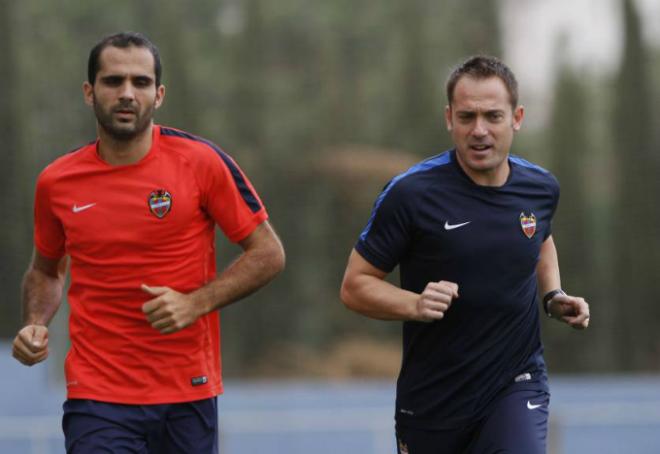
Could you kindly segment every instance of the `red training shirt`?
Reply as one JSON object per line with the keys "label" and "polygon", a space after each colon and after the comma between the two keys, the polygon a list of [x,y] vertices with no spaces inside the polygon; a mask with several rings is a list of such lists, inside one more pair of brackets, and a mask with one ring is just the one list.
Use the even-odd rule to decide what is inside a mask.
{"label": "red training shirt", "polygon": [[235,162],[214,144],[178,130],[154,125],[152,147],[144,158],[132,165],[111,166],[99,157],[96,142],[57,159],[38,177],[35,200],[35,245],[41,255],[54,259],[70,255],[71,284],[68,294],[71,346],[65,362],[68,397],[129,404],[151,404],[185,402],[211,397],[222,393],[219,314],[215,311],[200,318],[192,325],[174,334],[164,335],[151,327],[141,306],[152,297],[141,290],[140,285],[166,286],[183,293],[190,293],[215,277],[214,231],[216,223],[231,241],[238,243],[269,217],[255,190]]}

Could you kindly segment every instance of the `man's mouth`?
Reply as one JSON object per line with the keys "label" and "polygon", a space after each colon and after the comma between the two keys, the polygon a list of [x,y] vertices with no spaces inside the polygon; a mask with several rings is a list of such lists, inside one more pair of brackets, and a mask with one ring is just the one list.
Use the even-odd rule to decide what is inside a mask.
{"label": "man's mouth", "polygon": [[470,149],[471,149],[478,152],[483,152],[491,149],[492,147],[491,145],[485,144],[474,144],[470,145]]}
{"label": "man's mouth", "polygon": [[136,112],[134,109],[128,108],[117,108],[119,109],[114,109],[114,113],[116,116],[118,121],[122,122],[129,122],[134,120],[132,119],[136,116]]}
{"label": "man's mouth", "polygon": [[114,113],[125,114],[136,114],[136,108],[126,105],[122,106],[114,107],[113,111]]}

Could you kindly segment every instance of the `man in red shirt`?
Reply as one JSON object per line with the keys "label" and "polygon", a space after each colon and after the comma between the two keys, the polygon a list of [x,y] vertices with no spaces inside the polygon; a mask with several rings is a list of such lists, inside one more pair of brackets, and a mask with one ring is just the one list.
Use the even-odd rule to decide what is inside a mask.
{"label": "man in red shirt", "polygon": [[[13,356],[25,365],[34,365],[48,357],[48,324],[61,304],[67,256],[70,261],[71,282],[69,291],[71,347],[65,362],[67,389],[63,425],[68,453],[115,452],[146,453],[184,452],[217,453],[217,419],[216,396],[221,393],[219,309],[244,297],[271,281],[284,268],[284,251],[258,195],[237,164],[215,144],[179,130],[153,125],[154,111],[162,104],[165,92],[158,49],[139,33],[121,33],[104,38],[90,51],[87,81],[83,84],[84,98],[97,117],[98,140],[56,160],[41,173],[37,183],[34,214],[35,250],[23,283],[24,325],[13,342]],[[215,270],[214,230],[216,225],[244,250],[240,257],[217,276]]]}

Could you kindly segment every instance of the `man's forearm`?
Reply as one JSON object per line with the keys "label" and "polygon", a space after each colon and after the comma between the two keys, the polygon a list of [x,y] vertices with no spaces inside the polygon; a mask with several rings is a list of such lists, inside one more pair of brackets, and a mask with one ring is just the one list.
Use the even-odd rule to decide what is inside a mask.
{"label": "man's forearm", "polygon": [[344,281],[340,295],[343,302],[350,309],[368,317],[381,320],[410,320],[414,319],[416,303],[419,298],[418,294],[405,290],[377,277],[365,274],[360,274]]}
{"label": "man's forearm", "polygon": [[381,320],[413,320],[417,318],[417,305],[420,295],[410,291],[402,289],[386,281],[387,272],[375,267],[354,249],[350,254],[340,291],[340,298],[346,307],[368,317]]}
{"label": "man's forearm", "polygon": [[47,326],[57,311],[61,302],[64,285],[64,276],[59,274],[55,276],[46,273],[38,269],[31,267],[26,273],[23,280],[22,289],[22,299],[23,319],[24,325],[42,325]]}
{"label": "man's forearm", "polygon": [[189,295],[194,303],[199,305],[203,313],[208,313],[226,306],[243,298],[253,293],[271,281],[284,267],[284,254],[279,243],[265,248],[249,249],[243,252],[240,257],[225,269],[213,280]]}
{"label": "man's forearm", "polygon": [[542,296],[551,291],[560,288],[561,284],[557,252],[551,235],[542,245],[536,271],[539,290],[539,294]]}

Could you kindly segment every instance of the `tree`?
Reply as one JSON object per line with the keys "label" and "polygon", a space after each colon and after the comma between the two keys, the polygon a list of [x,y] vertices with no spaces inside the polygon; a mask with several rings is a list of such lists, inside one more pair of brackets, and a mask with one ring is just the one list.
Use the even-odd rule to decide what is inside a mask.
{"label": "tree", "polygon": [[14,333],[19,323],[19,307],[21,274],[29,258],[29,252],[25,246],[29,241],[29,232],[26,228],[24,201],[31,199],[21,190],[24,186],[20,178],[21,156],[20,143],[21,111],[18,94],[19,85],[16,36],[15,19],[14,13],[17,3],[10,0],[0,0],[0,61],[4,62],[0,68],[0,98],[3,104],[0,114],[0,137],[2,141],[2,165],[0,165],[0,201],[4,214],[0,219],[0,249],[4,255],[0,263],[0,291],[4,295],[6,304],[0,305],[0,332]]}
{"label": "tree", "polygon": [[624,38],[624,51],[614,90],[615,96],[612,120],[613,141],[617,158],[618,182],[618,195],[615,206],[615,231],[614,238],[616,281],[616,330],[612,333],[623,347],[617,351],[619,364],[626,369],[645,369],[657,362],[657,324],[660,319],[660,307],[657,303],[657,271],[660,267],[660,252],[657,232],[660,213],[655,195],[660,192],[660,162],[657,156],[658,146],[653,143],[652,92],[649,77],[647,53],[643,42],[640,21],[632,0],[623,0]]}
{"label": "tree", "polygon": [[[552,157],[551,169],[561,184],[561,197],[559,206],[553,222],[553,235],[558,252],[563,288],[571,294],[585,296],[588,301],[597,301],[598,322],[591,327],[587,336],[568,330],[565,325],[554,322],[547,323],[544,343],[548,346],[546,355],[551,370],[562,371],[592,370],[596,368],[605,369],[611,364],[611,352],[618,347],[610,334],[615,322],[613,302],[609,295],[610,286],[602,280],[596,279],[597,273],[604,274],[609,270],[597,261],[599,247],[605,245],[601,240],[603,230],[608,226],[598,202],[589,198],[592,192],[590,177],[591,161],[603,158],[594,152],[590,124],[595,117],[583,79],[565,64],[561,64],[553,98],[554,103],[547,133],[548,155]],[[580,335],[580,349],[572,348],[576,335]],[[562,48],[565,43],[561,39],[557,48]],[[590,355],[583,355],[588,350]]]}

